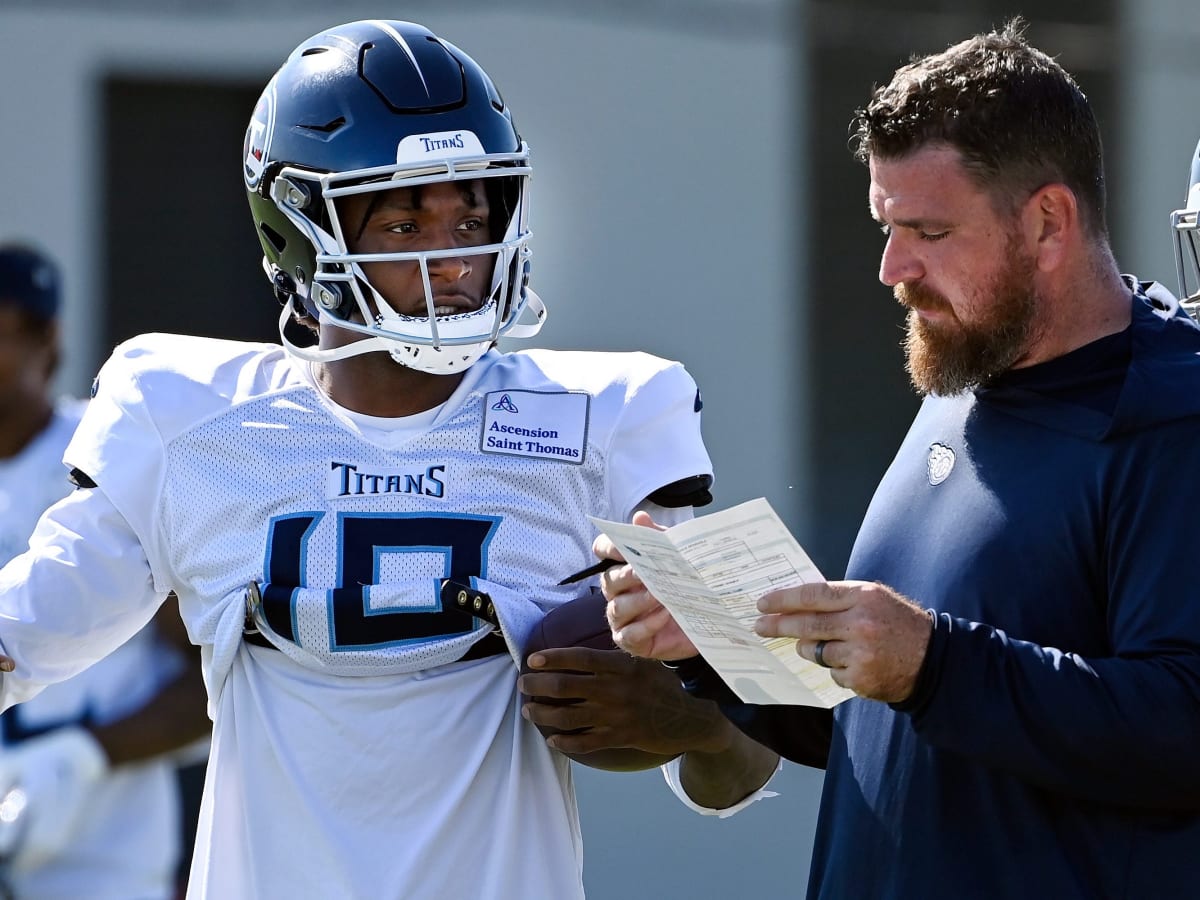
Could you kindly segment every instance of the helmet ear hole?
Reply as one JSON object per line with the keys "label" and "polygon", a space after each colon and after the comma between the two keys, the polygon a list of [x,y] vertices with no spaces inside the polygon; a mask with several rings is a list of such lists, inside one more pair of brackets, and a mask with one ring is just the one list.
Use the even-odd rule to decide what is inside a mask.
{"label": "helmet ear hole", "polygon": [[491,242],[496,243],[502,242],[518,205],[520,187],[514,178],[502,177],[485,180],[485,191],[491,213],[489,217],[489,234]]}
{"label": "helmet ear hole", "polygon": [[275,250],[277,254],[282,254],[286,248],[286,238],[265,222],[259,222],[259,230],[261,235]]}

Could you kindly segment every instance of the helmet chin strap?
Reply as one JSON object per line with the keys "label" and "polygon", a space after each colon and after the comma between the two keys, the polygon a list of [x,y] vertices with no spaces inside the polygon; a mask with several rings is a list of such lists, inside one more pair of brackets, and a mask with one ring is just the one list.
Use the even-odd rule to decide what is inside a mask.
{"label": "helmet chin strap", "polygon": [[[327,362],[345,359],[371,352],[388,352],[397,364],[433,374],[454,374],[470,367],[491,345],[494,339],[487,335],[477,342],[468,344],[446,345],[441,350],[450,360],[457,348],[463,355],[455,362],[421,364],[422,356],[438,353],[438,348],[405,342],[400,339],[368,335],[359,340],[338,347],[328,348],[297,345],[286,336],[286,326],[295,314],[295,298],[293,294],[288,299],[281,312],[278,324],[281,343],[290,354],[310,362]],[[539,333],[546,316],[546,306],[532,290],[526,289],[526,304],[520,315],[523,319],[527,313],[532,313],[533,321],[515,321],[496,335],[518,338],[530,337]],[[334,321],[333,327],[342,327]],[[411,356],[411,360],[404,358],[405,354]]]}
{"label": "helmet chin strap", "polygon": [[281,343],[289,353],[301,359],[312,362],[328,362],[344,359],[378,350],[389,350],[384,339],[376,337],[369,337],[338,347],[324,349],[314,346],[301,346],[291,341],[286,334],[286,327],[295,314],[294,296],[289,296],[280,316],[278,324]]}
{"label": "helmet chin strap", "polygon": [[[544,303],[534,291],[526,287],[524,291],[526,301],[523,308],[518,314],[518,319],[507,329],[502,331],[503,336],[515,338],[525,338],[535,336],[541,329],[546,317],[546,308]],[[532,321],[522,322],[521,319],[525,318],[528,313],[533,315]]]}

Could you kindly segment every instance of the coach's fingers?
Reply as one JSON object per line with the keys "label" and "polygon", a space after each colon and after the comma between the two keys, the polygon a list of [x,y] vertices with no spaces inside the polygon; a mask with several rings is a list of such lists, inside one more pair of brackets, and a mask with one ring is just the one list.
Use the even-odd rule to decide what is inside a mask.
{"label": "coach's fingers", "polygon": [[[594,541],[592,547],[594,555],[601,559],[612,559],[624,562],[625,558],[622,552],[608,536],[602,533]],[[665,530],[665,526],[659,525],[649,513],[640,510],[635,512],[632,518],[632,524],[655,529],[660,531]]]}
{"label": "coach's fingers", "polygon": [[592,546],[592,550],[595,556],[600,559],[611,559],[623,562],[625,561],[624,557],[620,550],[606,534],[601,533],[595,539]]}
{"label": "coach's fingers", "polygon": [[637,510],[633,515],[631,522],[635,525],[652,528],[659,531],[665,531],[667,527],[657,523],[649,513],[642,510]]}
{"label": "coach's fingers", "polygon": [[757,602],[757,608],[760,612],[768,614],[782,614],[816,612],[840,612],[852,607],[859,585],[854,582],[812,582],[789,588],[773,591],[763,595]]}
{"label": "coach's fingers", "polygon": [[633,570],[632,566],[626,564],[615,566],[602,573],[600,579],[600,588],[607,600],[611,600],[629,592],[646,593],[645,585]]}
{"label": "coach's fingers", "polygon": [[657,633],[670,619],[663,609],[613,629],[613,641],[625,651],[636,656],[648,657],[653,651]]}
{"label": "coach's fingers", "polygon": [[632,589],[606,589],[604,593],[607,600],[606,615],[611,630],[617,631],[631,623],[662,608],[658,600],[638,582]]}
{"label": "coach's fingers", "polygon": [[618,645],[633,655],[647,659],[668,660],[678,660],[696,655],[698,650],[666,609],[661,607],[612,633]]}

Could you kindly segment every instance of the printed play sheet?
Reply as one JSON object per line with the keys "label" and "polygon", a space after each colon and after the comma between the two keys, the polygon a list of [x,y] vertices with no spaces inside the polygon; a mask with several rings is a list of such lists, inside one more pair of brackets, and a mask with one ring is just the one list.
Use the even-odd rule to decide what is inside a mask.
{"label": "printed play sheet", "polygon": [[665,531],[593,518],[593,523],[617,545],[643,582],[668,610],[707,661],[743,701],[758,704],[794,704],[831,707],[854,694],[833,682],[829,671],[797,655],[794,638],[763,638],[753,632],[758,597],[773,590],[825,579],[765,499],[761,498],[682,523]]}

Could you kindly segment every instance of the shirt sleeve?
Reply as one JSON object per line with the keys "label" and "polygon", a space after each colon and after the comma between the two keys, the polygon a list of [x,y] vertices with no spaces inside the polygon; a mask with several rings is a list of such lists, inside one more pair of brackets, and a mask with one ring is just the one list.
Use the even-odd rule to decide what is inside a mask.
{"label": "shirt sleeve", "polygon": [[775,771],[764,785],[732,806],[722,809],[717,809],[701,806],[690,798],[682,786],[680,772],[682,757],[677,757],[661,767],[666,783],[679,800],[692,811],[702,815],[727,818],[743,810],[759,800],[778,796],[777,792],[767,790],[766,786],[782,768],[782,758],[777,764]]}
{"label": "shirt sleeve", "polygon": [[671,364],[656,372],[635,390],[624,405],[609,446],[609,466],[612,508],[621,521],[628,521],[637,505],[658,489],[681,479],[699,475],[712,475],[712,465],[701,435],[700,394],[695,382],[681,364]]}
{"label": "shirt sleeve", "polygon": [[1200,745],[1200,719],[1194,712],[1200,703],[1200,656],[1195,648],[1092,658],[1012,638],[1001,629],[940,613],[914,695],[894,708],[910,715],[916,733],[931,744],[1018,776],[1045,789],[1088,801],[1102,795],[1108,801],[1138,809],[1200,809],[1200,771],[1195,764],[1195,748]]}
{"label": "shirt sleeve", "polygon": [[668,665],[674,669],[684,688],[689,694],[715,702],[725,717],[747,736],[793,762],[823,770],[827,764],[834,724],[833,710],[821,707],[783,704],[757,705],[742,701],[703,657],[697,656]]}
{"label": "shirt sleeve", "polygon": [[139,369],[167,353],[157,348],[148,336],[120,345],[100,370],[91,400],[63,456],[67,465],[82,472],[98,486],[141,544],[140,554],[147,558],[160,585],[169,579],[165,574],[167,554],[160,534],[161,488],[164,478],[164,441],[151,409],[186,410],[190,405],[187,393],[188,382],[178,379],[145,387]]}
{"label": "shirt sleeve", "polygon": [[[930,744],[1016,776],[1041,788],[1089,802],[1100,796],[1107,802],[1139,809],[1200,809],[1200,769],[1195,762],[1200,742],[1200,605],[1194,600],[1198,574],[1192,527],[1200,505],[1200,480],[1194,476],[1194,426],[1144,434],[1122,460],[1128,474],[1110,492],[1103,534],[1106,583],[1096,589],[1095,607],[1104,624],[1108,649],[1083,653],[1070,646],[1050,646],[1018,638],[999,627],[942,612],[936,618],[929,648],[912,697],[893,708],[908,715],[917,734]],[[1015,596],[1013,602],[1054,604],[1055,597]]]}
{"label": "shirt sleeve", "polygon": [[168,593],[154,589],[148,563],[133,529],[101,490],[80,488],[49,509],[38,522],[28,550],[0,569],[0,651],[14,660],[16,669],[0,680],[0,709],[28,699],[50,684],[66,680],[111,653],[148,623]]}

